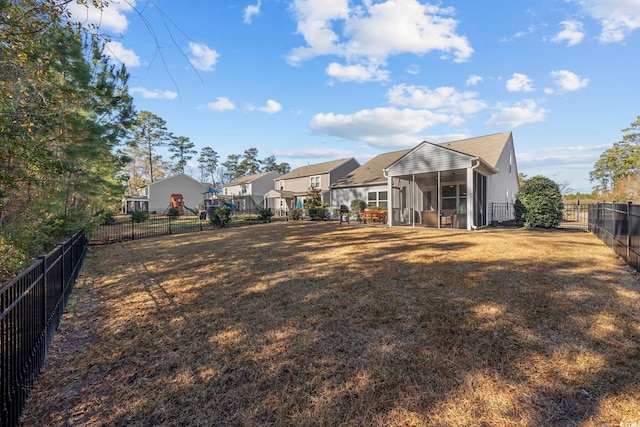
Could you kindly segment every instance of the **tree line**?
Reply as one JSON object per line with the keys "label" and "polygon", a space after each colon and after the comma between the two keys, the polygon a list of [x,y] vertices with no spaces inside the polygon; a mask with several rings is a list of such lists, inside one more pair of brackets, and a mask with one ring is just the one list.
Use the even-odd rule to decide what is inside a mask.
{"label": "tree line", "polygon": [[[124,65],[114,65],[105,53],[106,38],[99,33],[99,28],[86,28],[70,19],[66,6],[73,1],[86,4],[85,0],[0,0],[0,279],[5,279],[26,266],[33,256],[47,251],[79,228],[89,229],[96,224],[96,213],[117,207],[128,187],[135,189],[168,174],[185,171],[189,161],[198,153],[188,137],[176,136],[169,132],[163,119],[147,111],[136,112],[128,88],[129,73]],[[201,181],[217,186],[246,174],[270,170],[288,171],[290,165],[277,162],[273,155],[259,160],[257,149],[251,148],[220,163],[218,153],[211,147],[203,147],[197,160]],[[164,160],[157,150],[162,145],[167,146],[171,159]],[[95,1],[99,6],[108,7],[107,2]]]}
{"label": "tree line", "polygon": [[[126,141],[124,151],[128,158],[125,173],[129,194],[135,194],[136,190],[158,180],[177,173],[187,173],[187,166],[198,154],[194,143],[186,136],[176,136],[167,129],[166,121],[160,117],[148,111],[142,111],[137,114],[137,118],[131,127],[129,137]],[[282,174],[290,172],[290,165],[285,162],[278,162],[274,155],[263,158],[259,157],[258,149],[253,147],[245,150],[243,154],[230,154],[225,161],[221,162],[219,154],[210,146],[205,146],[200,151],[197,161],[198,180],[218,189],[223,185],[244,176],[265,172],[276,171]],[[167,161],[159,152],[160,147],[166,147],[171,154]]]}

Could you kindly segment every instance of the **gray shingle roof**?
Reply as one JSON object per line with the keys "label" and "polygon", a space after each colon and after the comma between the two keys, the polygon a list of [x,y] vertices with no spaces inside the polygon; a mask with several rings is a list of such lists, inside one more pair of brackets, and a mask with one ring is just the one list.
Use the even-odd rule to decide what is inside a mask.
{"label": "gray shingle roof", "polygon": [[475,157],[479,157],[495,168],[500,157],[512,133],[510,132],[504,132],[495,134],[437,144],[438,145],[466,154],[471,155]]}
{"label": "gray shingle roof", "polygon": [[270,173],[272,172],[270,171],[268,172],[260,173],[242,177],[235,180],[226,184],[225,183],[225,187],[232,186],[247,184],[251,183],[261,178]]}
{"label": "gray shingle roof", "polygon": [[354,160],[353,158],[345,158],[347,159],[342,159],[319,163],[306,166],[300,167],[292,171],[277,178],[278,180],[282,180],[309,176],[320,175],[328,173],[332,171],[338,167],[349,161]]}
{"label": "gray shingle roof", "polygon": [[378,155],[363,165],[348,174],[343,178],[332,184],[332,187],[346,187],[364,185],[370,185],[378,183],[385,185],[388,179],[384,177],[383,170],[409,152],[411,149],[402,150]]}
{"label": "gray shingle roof", "polygon": [[[436,144],[435,145],[440,146],[465,154],[475,157],[479,157],[492,167],[496,167],[500,157],[512,133],[510,132],[504,132],[495,134]],[[363,185],[384,184],[388,180],[384,177],[383,170],[391,165],[410,152],[413,149],[407,149],[381,154],[375,157],[368,162],[353,171],[343,178],[335,182],[332,186],[333,188],[359,186]]]}

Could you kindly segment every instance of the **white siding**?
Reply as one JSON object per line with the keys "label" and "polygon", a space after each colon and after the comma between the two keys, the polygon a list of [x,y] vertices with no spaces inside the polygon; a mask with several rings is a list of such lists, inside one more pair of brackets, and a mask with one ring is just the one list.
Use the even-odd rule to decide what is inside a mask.
{"label": "white siding", "polygon": [[[515,155],[513,142],[511,138],[505,146],[496,166],[498,173],[488,178],[488,203],[513,203],[515,200],[515,196],[519,190],[519,186],[517,166],[515,159]],[[511,168],[510,165],[510,157],[511,159]]]}
{"label": "white siding", "polygon": [[[331,190],[331,208],[338,208],[343,204],[350,208],[351,202],[356,199],[367,201],[368,192],[377,191],[387,191],[389,187],[385,184],[383,185],[369,186],[345,188],[335,188]],[[389,205],[391,202],[389,198]]]}
{"label": "white siding", "polygon": [[490,203],[514,203],[516,195],[519,189],[518,171],[513,141],[510,137],[500,157],[496,166],[498,173],[488,177],[487,184],[487,195],[489,206],[488,215],[489,213],[489,221],[492,221]]}
{"label": "white siding", "polygon": [[389,176],[397,176],[451,170],[468,168],[470,164],[471,156],[450,150],[427,143],[423,143],[402,158],[388,169]]}
{"label": "white siding", "polygon": [[187,175],[181,174],[148,185],[149,211],[161,214],[167,210],[171,202],[171,194],[182,194],[185,206],[189,208],[197,211],[200,204],[203,204],[203,194],[207,187]]}

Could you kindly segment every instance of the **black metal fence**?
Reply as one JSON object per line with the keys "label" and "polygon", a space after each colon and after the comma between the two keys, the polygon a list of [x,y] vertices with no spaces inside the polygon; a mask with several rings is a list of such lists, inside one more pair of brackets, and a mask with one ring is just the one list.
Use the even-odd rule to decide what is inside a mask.
{"label": "black metal fence", "polygon": [[619,256],[624,259],[626,263],[638,271],[640,271],[640,205],[636,205],[630,203],[600,203],[590,205],[589,214],[589,230],[597,236]]}
{"label": "black metal fence", "polygon": [[490,203],[489,210],[491,214],[489,219],[492,224],[506,222],[511,221],[515,219],[514,207],[514,203]]}
{"label": "black metal fence", "polygon": [[34,264],[0,288],[0,385],[1,389],[0,426],[13,426],[18,424],[20,414],[26,399],[41,369],[84,259],[88,243],[84,232],[80,231],[46,255],[40,257]]}
{"label": "black metal fence", "polygon": [[[93,245],[106,244],[166,235],[186,233],[210,230],[216,227],[204,216],[184,215],[174,218],[164,215],[149,215],[145,221],[137,222],[130,216],[120,216],[111,224],[101,225],[89,235],[89,243]],[[257,214],[237,214],[233,213],[229,226],[254,224],[264,222]]]}
{"label": "black metal fence", "polygon": [[589,230],[589,204],[564,204],[563,217],[558,227],[561,229],[582,230],[587,231]]}
{"label": "black metal fence", "polygon": [[175,218],[171,218],[163,215],[150,215],[147,219],[141,222],[137,222],[130,216],[118,218],[114,223],[102,225],[92,232],[89,239],[91,244],[105,244],[165,235],[202,231],[214,228],[207,219],[196,216],[186,215]]}
{"label": "black metal fence", "polygon": [[[588,219],[589,215],[589,205],[565,204],[563,210],[563,217],[558,227],[562,229],[583,230],[587,231],[589,227]],[[489,207],[489,212],[491,213],[490,220],[492,224],[498,224],[513,221],[515,220],[515,211],[513,203],[491,203]]]}

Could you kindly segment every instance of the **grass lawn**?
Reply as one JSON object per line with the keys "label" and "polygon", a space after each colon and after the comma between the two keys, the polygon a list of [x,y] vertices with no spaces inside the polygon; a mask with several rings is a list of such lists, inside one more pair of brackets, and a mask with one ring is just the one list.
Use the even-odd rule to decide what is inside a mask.
{"label": "grass lawn", "polygon": [[452,230],[388,228],[306,221],[284,222],[149,239],[99,247],[89,256],[43,372],[25,411],[24,426],[263,426],[640,426],[640,288],[637,276],[592,234],[581,232],[490,229],[474,232]]}

